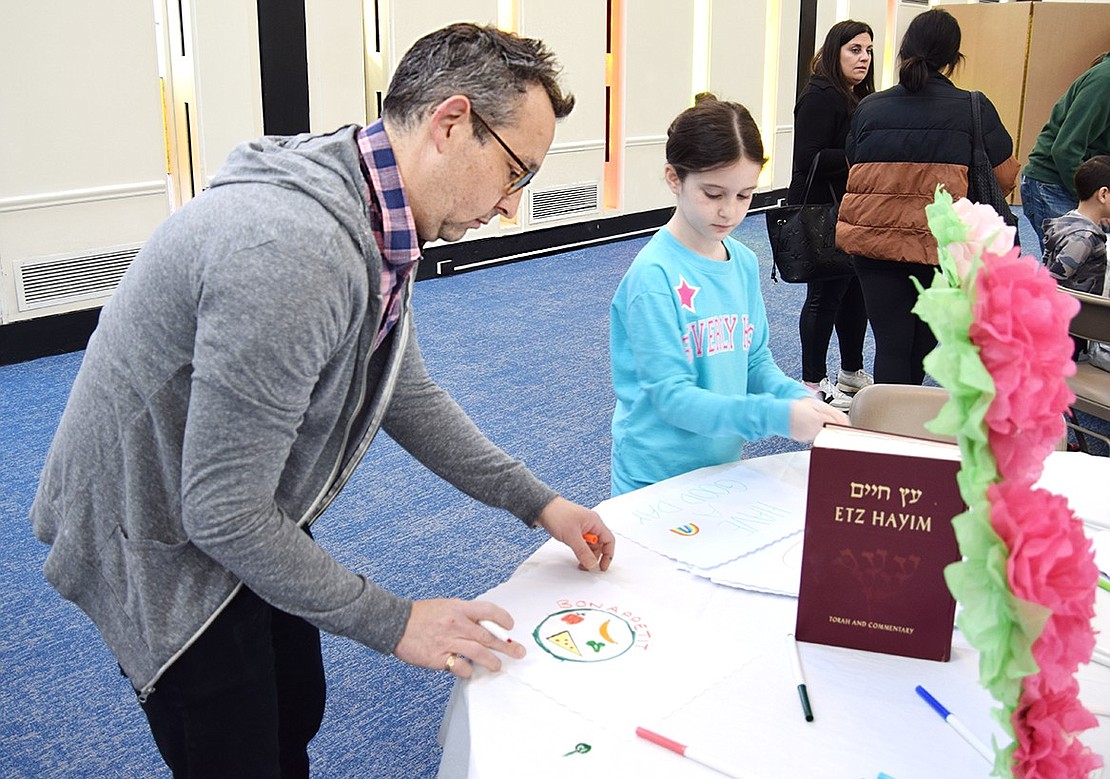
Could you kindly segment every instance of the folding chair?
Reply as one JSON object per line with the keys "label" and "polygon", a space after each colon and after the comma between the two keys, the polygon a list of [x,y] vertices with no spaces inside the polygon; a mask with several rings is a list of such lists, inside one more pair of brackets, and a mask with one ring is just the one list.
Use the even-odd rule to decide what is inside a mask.
{"label": "folding chair", "polygon": [[849,419],[853,426],[879,431],[913,436],[938,441],[955,442],[955,437],[931,432],[923,425],[936,417],[949,396],[947,391],[941,387],[893,384],[873,384],[860,389],[855,395],[849,410]]}
{"label": "folding chair", "polygon": [[[1110,422],[1110,373],[1087,363],[1077,363],[1077,373],[1066,381],[1076,397],[1071,409]],[[1110,298],[1072,290],[1060,287],[1060,292],[1071,296],[1079,301],[1081,308],[1069,325],[1069,333],[1075,338],[1110,343]],[[1104,441],[1110,447],[1110,438],[1105,434],[1091,430],[1079,423],[1073,413],[1067,420],[1068,426],[1074,430],[1081,450],[1086,451],[1084,436],[1089,435]]]}

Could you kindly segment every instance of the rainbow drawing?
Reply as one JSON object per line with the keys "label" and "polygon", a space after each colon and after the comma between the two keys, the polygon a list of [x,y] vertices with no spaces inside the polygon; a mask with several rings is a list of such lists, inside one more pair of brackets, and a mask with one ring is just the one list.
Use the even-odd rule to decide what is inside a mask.
{"label": "rainbow drawing", "polygon": [[700,528],[695,523],[688,523],[674,528],[670,528],[670,532],[674,533],[678,535],[688,537],[696,535],[700,532]]}

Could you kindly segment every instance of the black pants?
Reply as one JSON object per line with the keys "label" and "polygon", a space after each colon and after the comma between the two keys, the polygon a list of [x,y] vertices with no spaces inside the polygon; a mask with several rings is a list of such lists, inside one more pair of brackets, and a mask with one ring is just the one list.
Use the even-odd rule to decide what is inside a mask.
{"label": "black pants", "polygon": [[911,279],[916,277],[924,288],[930,287],[936,271],[934,266],[921,264],[870,259],[856,256],[855,268],[860,281],[875,342],[874,378],[877,383],[922,384],[925,374],[923,359],[936,346],[937,342],[930,328],[912,312],[919,294]]}
{"label": "black pants", "polygon": [[326,693],[318,629],[303,620],[277,610],[244,588],[197,641],[166,671],[142,705],[161,755],[176,778],[270,778],[309,777],[307,746],[318,730],[323,716]]}
{"label": "black pants", "polygon": [[837,334],[840,354],[840,368],[848,373],[863,369],[863,346],[867,325],[867,315],[863,294],[858,278],[854,275],[807,283],[807,296],[800,313],[799,328],[802,357],[802,379],[815,384],[827,375],[827,353],[834,326]]}

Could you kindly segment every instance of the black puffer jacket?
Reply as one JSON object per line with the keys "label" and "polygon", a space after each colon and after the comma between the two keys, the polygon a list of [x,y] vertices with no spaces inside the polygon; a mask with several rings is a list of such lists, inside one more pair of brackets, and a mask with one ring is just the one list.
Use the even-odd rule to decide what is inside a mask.
{"label": "black puffer jacket", "polygon": [[[869,96],[860,102],[852,119],[846,143],[846,154],[851,165],[846,193],[840,205],[836,244],[848,252],[870,258],[937,265],[937,244],[928,229],[924,208],[933,201],[936,187],[940,183],[955,199],[966,197],[968,185],[967,173],[972,154],[972,122],[969,92],[956,87],[945,76],[933,72],[923,90],[912,94],[900,85]],[[1004,193],[1013,190],[1020,165],[1013,157],[1013,142],[992,104],[984,97],[980,100],[985,149]]]}

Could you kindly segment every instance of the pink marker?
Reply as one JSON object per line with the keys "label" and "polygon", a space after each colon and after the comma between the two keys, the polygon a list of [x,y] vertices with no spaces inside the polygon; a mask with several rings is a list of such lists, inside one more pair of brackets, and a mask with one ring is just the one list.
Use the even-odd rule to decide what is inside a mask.
{"label": "pink marker", "polygon": [[734,779],[750,779],[746,775],[740,774],[729,768],[725,767],[722,761],[718,759],[642,727],[636,727],[637,736],[677,753],[684,757]]}

